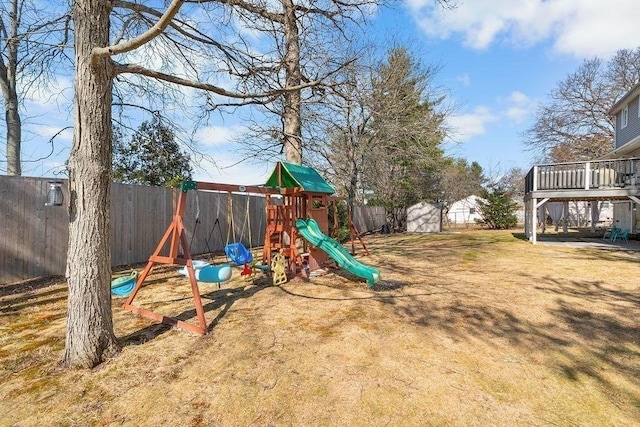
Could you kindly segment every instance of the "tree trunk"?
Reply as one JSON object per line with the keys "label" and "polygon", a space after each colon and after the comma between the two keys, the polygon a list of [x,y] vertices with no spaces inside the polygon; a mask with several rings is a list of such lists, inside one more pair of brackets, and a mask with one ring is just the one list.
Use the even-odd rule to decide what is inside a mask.
{"label": "tree trunk", "polygon": [[347,207],[349,212],[353,212],[354,207],[358,189],[359,177],[360,176],[359,172],[358,163],[356,159],[357,154],[356,153],[357,147],[353,137],[349,136],[350,141],[349,150],[350,159],[344,159],[350,163],[349,178],[349,182],[347,190]]}
{"label": "tree trunk", "polygon": [[[286,161],[291,163],[298,164],[302,163],[301,107],[301,91],[297,90],[290,92],[286,92],[284,96],[285,102],[283,115],[284,129],[283,143]],[[285,86],[287,88],[301,85],[300,55],[299,34],[297,25],[294,5],[292,0],[282,0],[284,15],[285,45],[285,56],[284,56],[286,79]]]}
{"label": "tree trunk", "polygon": [[75,367],[93,367],[118,351],[118,345],[113,330],[110,287],[111,273],[110,232],[111,148],[111,124],[112,78],[109,59],[101,59],[94,68],[91,59],[92,48],[96,46],[107,46],[109,39],[109,18],[110,10],[103,0],[76,0],[73,5],[73,16],[75,28],[75,117],[73,145],[69,162],[69,185],[70,195],[69,208],[70,222],[67,273],[69,293],[68,302],[65,365]]}
{"label": "tree trunk", "polygon": [[10,90],[5,98],[6,136],[6,145],[7,174],[11,176],[17,176],[21,175],[21,121],[18,108],[18,102],[17,95],[14,88]]}
{"label": "tree trunk", "polygon": [[9,27],[10,34],[6,42],[6,67],[3,60],[0,60],[0,85],[3,94],[5,106],[6,132],[6,147],[7,175],[21,176],[21,121],[19,113],[19,105],[16,86],[18,59],[18,49],[21,38],[18,35],[18,30],[22,16],[21,7],[17,0],[13,0],[10,5],[11,10],[9,14],[10,18]]}

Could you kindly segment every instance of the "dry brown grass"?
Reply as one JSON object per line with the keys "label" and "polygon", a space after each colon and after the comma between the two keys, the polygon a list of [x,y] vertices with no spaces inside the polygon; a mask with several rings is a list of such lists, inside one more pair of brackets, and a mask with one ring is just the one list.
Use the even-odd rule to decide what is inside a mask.
{"label": "dry brown grass", "polygon": [[[120,354],[92,371],[62,370],[59,365],[64,345],[66,287],[60,280],[0,287],[0,425],[133,425],[191,426],[212,425],[613,425],[637,425],[640,415],[640,318],[639,253],[531,245],[507,232],[473,231],[459,234],[374,236],[367,239],[373,255],[363,261],[380,267],[384,281],[372,290],[347,275],[331,274],[305,282],[297,278],[282,286],[252,285],[236,279],[221,286],[203,284],[201,288],[212,332],[203,338],[150,323],[121,309],[119,300],[114,301],[114,326],[124,348]],[[193,322],[194,314],[186,280],[172,269],[162,269],[141,293],[138,303]]]}

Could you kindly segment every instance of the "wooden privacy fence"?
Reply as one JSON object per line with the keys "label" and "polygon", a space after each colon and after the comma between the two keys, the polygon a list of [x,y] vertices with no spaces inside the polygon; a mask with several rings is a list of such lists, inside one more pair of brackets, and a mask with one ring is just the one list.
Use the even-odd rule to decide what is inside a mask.
{"label": "wooden privacy fence", "polygon": [[365,206],[354,206],[352,214],[352,220],[356,228],[360,233],[364,233],[374,231],[379,231],[386,222],[386,212],[383,207]]}
{"label": "wooden privacy fence", "polygon": [[[7,283],[34,278],[65,274],[69,226],[67,204],[69,199],[66,180],[0,176],[0,283]],[[145,262],[153,252],[172,219],[175,205],[180,190],[157,187],[113,183],[110,209],[112,242],[111,247],[112,265],[117,266]],[[184,224],[193,254],[222,251],[227,242],[241,242],[248,246],[262,246],[265,232],[265,200],[263,196],[196,191],[191,191],[187,203]],[[353,217],[354,224],[361,233],[380,229],[385,220],[384,209],[380,208],[360,207],[355,209]],[[62,182],[64,201],[62,206],[45,206],[50,181]]]}

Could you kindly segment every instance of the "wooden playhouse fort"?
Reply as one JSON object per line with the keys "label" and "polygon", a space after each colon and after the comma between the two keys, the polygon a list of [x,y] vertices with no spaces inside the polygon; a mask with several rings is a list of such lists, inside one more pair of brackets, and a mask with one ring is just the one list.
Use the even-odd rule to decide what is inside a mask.
{"label": "wooden playhouse fort", "polygon": [[325,181],[315,169],[293,164],[279,162],[265,184],[267,188],[278,189],[278,194],[266,194],[266,230],[263,253],[263,263],[268,264],[274,254],[280,252],[289,260],[288,265],[291,273],[316,270],[322,267],[328,259],[327,254],[302,239],[296,225],[296,220],[308,218],[315,220],[319,228],[324,234],[328,234],[329,225],[328,216],[329,196],[334,193],[334,189]]}
{"label": "wooden playhouse fort", "polygon": [[[274,257],[286,260],[286,271],[288,275],[300,274],[308,278],[310,273],[323,267],[330,261],[334,261],[338,266],[367,281],[369,286],[373,286],[380,276],[379,271],[356,260],[340,243],[328,236],[329,228],[328,213],[330,197],[335,191],[314,168],[282,162],[278,162],[264,186],[244,186],[194,181],[187,181],[182,184],[173,219],[142,272],[138,277],[123,307],[135,313],[153,320],[201,334],[207,333],[207,326],[197,280],[203,276],[194,266],[183,221],[189,191],[193,190],[264,195],[266,199],[266,227],[261,266],[254,263],[252,267],[268,271]],[[156,264],[182,265],[191,285],[198,325],[160,314],[138,306],[134,306],[133,302]]]}

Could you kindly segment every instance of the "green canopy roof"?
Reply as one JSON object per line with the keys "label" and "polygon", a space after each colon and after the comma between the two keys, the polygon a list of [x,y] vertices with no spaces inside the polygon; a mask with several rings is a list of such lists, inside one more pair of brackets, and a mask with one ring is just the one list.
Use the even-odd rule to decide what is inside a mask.
{"label": "green canopy roof", "polygon": [[281,188],[291,188],[300,187],[304,192],[317,193],[333,194],[335,191],[320,175],[315,169],[309,167],[283,162],[279,162],[265,184],[266,187]]}

